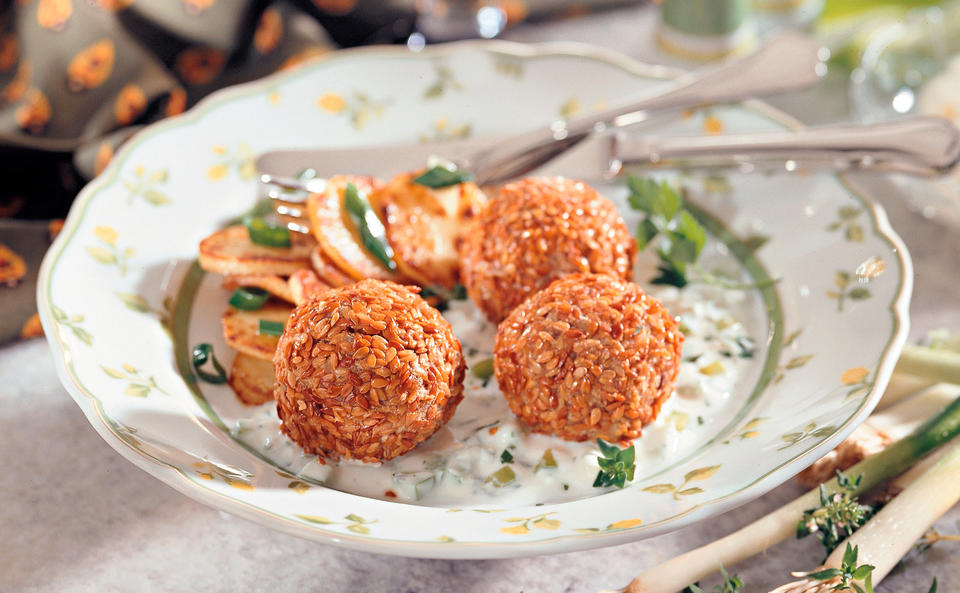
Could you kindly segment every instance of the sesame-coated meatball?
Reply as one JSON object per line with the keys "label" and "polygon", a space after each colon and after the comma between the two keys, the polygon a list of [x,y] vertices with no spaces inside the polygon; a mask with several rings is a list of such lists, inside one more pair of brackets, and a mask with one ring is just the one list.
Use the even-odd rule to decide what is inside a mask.
{"label": "sesame-coated meatball", "polygon": [[499,322],[530,295],[564,275],[580,272],[606,273],[625,279],[630,277],[636,249],[635,243],[614,204],[583,182],[561,178],[529,178],[505,185],[481,212],[466,235],[461,246],[461,277],[471,298],[492,322]]}
{"label": "sesame-coated meatball", "polygon": [[453,414],[462,397],[465,366],[461,346],[449,323],[417,294],[418,289],[383,281],[365,280],[355,284],[322,292],[299,305],[292,313],[278,345],[274,360],[277,383],[275,397],[283,431],[306,451],[331,459],[348,458],[371,462],[385,461],[406,453],[440,429]]}
{"label": "sesame-coated meatball", "polygon": [[640,437],[642,426],[654,420],[664,402],[673,391],[680,363],[683,338],[676,321],[657,300],[645,294],[639,286],[608,275],[592,274],[574,274],[558,280],[517,307],[498,328],[494,353],[494,365],[497,382],[514,413],[535,432],[552,434],[568,440],[580,441],[598,438],[613,442]]}

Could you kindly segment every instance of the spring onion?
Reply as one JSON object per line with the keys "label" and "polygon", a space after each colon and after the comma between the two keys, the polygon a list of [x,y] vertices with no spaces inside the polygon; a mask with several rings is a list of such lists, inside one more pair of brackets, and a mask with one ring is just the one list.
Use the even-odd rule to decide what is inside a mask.
{"label": "spring onion", "polygon": [[[796,527],[805,510],[816,506],[820,498],[820,488],[810,491],[770,514],[727,536],[650,568],[637,577],[621,591],[625,593],[664,593],[678,591],[691,582],[699,580],[716,571],[721,564],[731,566],[744,559],[762,552],[771,546],[795,534]],[[938,414],[925,422],[911,433],[875,455],[867,458],[847,470],[847,475],[862,476],[861,480],[853,494],[861,494],[886,480],[903,472],[927,454],[960,434],[960,398],[957,398]],[[827,494],[833,494],[840,491],[837,479],[824,483]],[[922,530],[915,538],[904,540],[909,546],[922,534]],[[956,474],[960,480],[960,469]],[[954,489],[960,491],[960,485]]]}
{"label": "spring onion", "polygon": [[[944,514],[960,500],[960,442],[950,447],[945,455],[878,512],[874,517],[847,539],[847,549],[859,549],[859,561],[874,567],[871,574],[873,583],[881,581],[900,561],[940,516]],[[808,574],[797,574],[808,578],[776,589],[777,593],[807,592],[812,593],[825,593],[833,587],[833,581],[825,581],[818,587],[811,587],[811,581],[817,574],[841,567],[845,559],[839,547],[826,560],[823,570]]]}
{"label": "spring onion", "polygon": [[447,167],[438,165],[431,168],[412,180],[413,183],[435,189],[446,187],[471,181],[475,178],[471,172],[460,170],[454,167]]}
{"label": "spring onion", "polygon": [[282,335],[284,328],[284,323],[260,319],[258,327],[258,334],[263,335],[278,336]]}
{"label": "spring onion", "polygon": [[383,225],[372,209],[365,195],[352,183],[348,183],[345,190],[345,208],[351,219],[358,229],[365,249],[391,271],[396,270],[396,264],[394,260],[394,253],[386,237],[386,231]]}
{"label": "spring onion", "polygon": [[[226,371],[216,358],[214,354],[212,345],[208,343],[202,343],[195,345],[192,351],[192,362],[194,370],[199,378],[211,384],[221,384],[226,383],[227,379]],[[202,367],[209,361],[216,373],[211,373],[202,369]]]}
{"label": "spring onion", "polygon": [[258,310],[263,306],[269,297],[269,293],[262,289],[250,287],[239,287],[234,292],[229,300],[229,304],[237,309],[246,310]]}
{"label": "spring onion", "polygon": [[290,231],[285,226],[269,223],[264,219],[260,217],[252,217],[244,219],[243,223],[246,227],[251,241],[256,244],[265,246],[282,248],[291,246],[291,238]]}

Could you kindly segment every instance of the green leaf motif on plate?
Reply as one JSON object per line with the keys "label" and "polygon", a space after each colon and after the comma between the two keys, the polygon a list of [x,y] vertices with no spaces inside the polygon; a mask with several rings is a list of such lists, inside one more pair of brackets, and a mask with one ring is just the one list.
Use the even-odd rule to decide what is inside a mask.
{"label": "green leaf motif on plate", "polygon": [[171,203],[171,199],[156,187],[165,184],[169,179],[169,171],[165,169],[156,170],[148,174],[143,165],[137,165],[134,170],[132,180],[123,180],[123,185],[128,191],[128,205],[132,204],[136,198],[140,197],[153,206],[163,206]]}
{"label": "green leaf motif on plate", "polygon": [[685,474],[684,479],[680,484],[676,485],[669,483],[656,484],[643,488],[642,491],[657,494],[673,493],[672,494],[674,500],[680,500],[684,497],[693,495],[703,493],[704,489],[698,486],[688,487],[691,482],[705,481],[713,477],[723,465],[721,464],[698,468],[690,471]]}
{"label": "green leaf motif on plate", "polygon": [[419,135],[417,140],[421,143],[444,142],[469,138],[472,133],[472,125],[468,122],[453,124],[445,117],[438,117],[428,131]]}
{"label": "green leaf motif on plate", "polygon": [[85,319],[83,315],[78,315],[68,316],[62,309],[55,305],[51,305],[51,313],[57,325],[68,329],[75,337],[88,346],[92,346],[93,342],[93,337],[91,333],[79,325]]}
{"label": "green leaf motif on plate", "polygon": [[101,365],[101,368],[108,377],[129,382],[123,392],[127,396],[146,398],[153,389],[167,396],[167,392],[160,388],[157,384],[153,376],[145,377],[141,374],[141,370],[128,363],[122,363],[122,369],[113,368]]}
{"label": "green leaf motif on plate", "polygon": [[133,247],[121,248],[117,245],[118,234],[116,230],[109,226],[99,225],[94,228],[93,234],[100,241],[102,245],[87,246],[86,250],[95,260],[104,265],[114,265],[119,269],[121,276],[125,275],[127,270],[128,260],[135,252]]}
{"label": "green leaf motif on plate", "polygon": [[846,241],[857,242],[864,242],[864,230],[858,219],[863,212],[861,208],[853,206],[843,206],[838,209],[837,214],[837,219],[828,226],[827,230],[831,232],[841,231]]}
{"label": "green leaf motif on plate", "polygon": [[427,100],[440,98],[449,90],[456,90],[461,91],[465,88],[456,78],[454,71],[441,60],[434,60],[435,81],[423,92],[422,98]]}
{"label": "green leaf motif on plate", "polygon": [[502,533],[510,535],[523,535],[528,534],[534,529],[557,530],[562,526],[562,521],[548,518],[555,513],[551,512],[527,517],[516,517],[504,519],[504,521],[511,524],[510,526],[502,527],[498,530]]}
{"label": "green leaf motif on plate", "polygon": [[322,516],[314,515],[294,514],[293,516],[307,522],[319,525],[344,525],[348,531],[364,535],[370,535],[370,528],[367,526],[379,522],[376,520],[367,520],[355,514],[351,513],[344,517],[345,521],[334,521]]}
{"label": "green leaf motif on plate", "polygon": [[372,117],[382,118],[385,111],[392,101],[388,99],[376,100],[365,93],[354,90],[352,98],[346,99],[342,94],[335,92],[325,92],[317,98],[317,105],[322,111],[336,115],[346,115],[355,130],[362,131],[367,125]]}
{"label": "green leaf motif on plate", "polygon": [[212,150],[218,161],[206,169],[206,178],[212,181],[218,181],[226,178],[230,171],[234,170],[242,181],[250,181],[256,177],[256,168],[255,163],[256,153],[245,143],[239,142],[236,150],[232,151],[222,145],[213,145]]}
{"label": "green leaf motif on plate", "polygon": [[492,63],[494,71],[504,76],[516,79],[522,78],[524,73],[524,65],[522,59],[516,56],[501,54],[491,54]]}
{"label": "green leaf motif on plate", "polygon": [[836,426],[831,425],[819,427],[816,422],[809,422],[802,430],[781,435],[781,439],[785,444],[776,450],[784,450],[811,437],[818,438],[826,438],[835,432]]}
{"label": "green leaf motif on plate", "polygon": [[833,299],[837,301],[837,312],[844,312],[844,306],[847,300],[858,301],[866,300],[872,296],[870,291],[866,286],[873,278],[866,276],[859,276],[843,270],[838,270],[835,275],[834,281],[835,289],[827,290],[826,294],[828,298]]}

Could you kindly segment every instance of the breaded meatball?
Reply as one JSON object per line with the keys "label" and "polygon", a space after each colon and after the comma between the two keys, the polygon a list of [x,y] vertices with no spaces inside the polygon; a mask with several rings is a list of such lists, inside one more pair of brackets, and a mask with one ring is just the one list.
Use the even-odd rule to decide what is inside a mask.
{"label": "breaded meatball", "polygon": [[388,282],[368,279],[349,286],[324,291],[302,303],[293,311],[277,347],[274,364],[278,384],[274,393],[283,431],[308,452],[330,459],[348,458],[371,462],[385,461],[406,453],[436,432],[449,420],[462,398],[465,365],[460,343],[448,322],[416,293],[419,289]]}
{"label": "breaded meatball", "polygon": [[495,374],[498,384],[514,413],[535,432],[552,434],[568,440],[580,441],[599,438],[612,442],[640,437],[642,427],[656,418],[663,403],[673,392],[680,364],[683,339],[676,321],[657,300],[647,295],[636,284],[603,274],[573,274],[558,280],[517,307],[498,328],[494,353]]}
{"label": "breaded meatball", "polygon": [[606,273],[629,280],[637,246],[614,204],[580,181],[558,178],[528,178],[504,186],[475,219],[461,246],[461,277],[471,298],[493,322],[498,323],[531,294],[548,286],[552,281],[571,273],[584,272]]}

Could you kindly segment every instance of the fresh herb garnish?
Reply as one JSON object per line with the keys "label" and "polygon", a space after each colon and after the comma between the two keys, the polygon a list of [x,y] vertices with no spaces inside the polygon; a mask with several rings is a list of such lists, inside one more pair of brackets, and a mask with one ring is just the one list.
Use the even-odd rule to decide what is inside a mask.
{"label": "fresh herb garnish", "polygon": [[471,172],[460,170],[455,167],[438,165],[432,167],[412,180],[413,183],[435,189],[446,187],[466,182],[472,181],[474,176]]}
{"label": "fresh herb garnish", "polygon": [[[741,290],[762,286],[755,284],[743,284],[709,272],[696,263],[706,243],[706,230],[684,206],[682,194],[667,181],[659,182],[652,179],[631,176],[626,180],[630,193],[628,200],[632,209],[645,213],[645,217],[639,224],[636,234],[636,240],[640,250],[646,249],[654,239],[660,237],[655,251],[659,257],[658,274],[651,282],[655,284],[673,285],[680,288],[693,281],[716,285],[731,289]],[[697,273],[691,277],[690,271]]]}
{"label": "fresh herb garnish", "polygon": [[345,208],[352,221],[356,225],[365,249],[384,265],[388,269],[392,271],[396,270],[396,263],[394,259],[394,252],[387,239],[385,228],[371,207],[365,195],[352,183],[347,183],[345,190]]}
{"label": "fresh herb garnish", "polygon": [[855,494],[860,484],[862,475],[852,480],[838,470],[837,475],[837,482],[841,491],[829,495],[821,483],[820,490],[820,506],[806,511],[797,525],[796,534],[798,539],[814,534],[825,548],[827,556],[845,539],[866,522],[874,511],[873,507],[860,504]]}
{"label": "fresh herb garnish", "polygon": [[250,239],[253,243],[265,246],[282,248],[291,246],[291,238],[290,231],[285,226],[272,224],[261,217],[247,217],[242,220],[248,231]]}
{"label": "fresh herb garnish", "polygon": [[263,306],[269,297],[268,291],[253,287],[239,287],[234,292],[229,300],[229,304],[237,309],[246,310],[258,310]]}
{"label": "fresh herb garnish", "polygon": [[622,449],[607,443],[598,438],[596,441],[601,451],[601,456],[597,459],[600,469],[593,484],[594,487],[602,487],[615,486],[622,489],[627,482],[633,479],[636,465],[635,460],[635,445]]}
{"label": "fresh herb garnish", "polygon": [[[806,574],[806,578],[818,581],[826,581],[837,579],[838,581],[831,589],[838,591],[856,591],[856,593],[873,593],[872,580],[872,573],[875,567],[871,565],[857,565],[858,547],[853,547],[847,542],[840,568],[829,568]],[[863,582],[862,586],[855,581]]]}
{"label": "fresh herb garnish", "polygon": [[[721,564],[720,569],[722,580],[723,581],[712,589],[711,593],[743,593],[744,582],[736,575],[729,575]],[[686,588],[685,592],[694,593],[705,593],[705,591],[695,584],[691,584]]]}
{"label": "fresh herb garnish", "polygon": [[631,207],[644,213],[645,217],[638,227],[636,238],[639,249],[644,250],[655,237],[662,236],[657,251],[661,261],[658,267],[659,275],[651,281],[655,284],[667,284],[683,288],[687,283],[687,266],[695,263],[701,252],[706,240],[706,231],[689,212],[683,209],[683,200],[680,193],[667,182],[658,182],[648,178],[630,176],[627,181],[631,193],[628,199]]}
{"label": "fresh herb garnish", "polygon": [[512,454],[508,449],[504,449],[500,456],[500,461],[504,464],[511,463],[515,460]]}
{"label": "fresh herb garnish", "polygon": [[509,465],[503,465],[500,469],[493,473],[485,479],[485,483],[489,483],[496,487],[503,487],[514,481],[516,477],[515,473]]}
{"label": "fresh herb garnish", "polygon": [[[227,379],[226,371],[216,358],[214,354],[212,345],[208,343],[201,343],[194,346],[192,353],[192,362],[194,370],[199,378],[209,383],[216,384],[221,384],[226,383]],[[217,373],[212,373],[202,369],[202,368],[208,361]]]}
{"label": "fresh herb garnish", "polygon": [[492,358],[488,358],[478,362],[471,366],[470,370],[473,375],[483,381],[485,387],[487,383],[494,374],[494,362]]}
{"label": "fresh herb garnish", "polygon": [[258,326],[258,334],[260,335],[281,336],[284,329],[284,323],[281,322],[271,321],[260,319]]}

